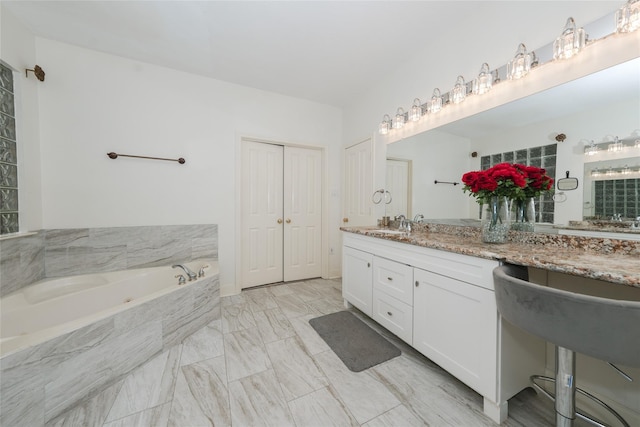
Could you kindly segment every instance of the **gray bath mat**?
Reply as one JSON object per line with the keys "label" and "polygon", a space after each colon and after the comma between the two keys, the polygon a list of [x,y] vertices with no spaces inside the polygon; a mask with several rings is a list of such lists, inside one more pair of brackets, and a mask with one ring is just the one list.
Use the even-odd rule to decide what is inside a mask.
{"label": "gray bath mat", "polygon": [[350,312],[342,311],[308,320],[310,324],[318,333],[335,353],[352,372],[359,372],[400,355],[401,351]]}

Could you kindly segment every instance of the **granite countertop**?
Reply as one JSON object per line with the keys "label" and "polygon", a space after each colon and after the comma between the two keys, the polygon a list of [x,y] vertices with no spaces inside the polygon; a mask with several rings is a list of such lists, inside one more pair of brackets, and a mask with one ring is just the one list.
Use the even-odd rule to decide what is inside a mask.
{"label": "granite countertop", "polygon": [[559,225],[553,227],[561,229],[580,230],[603,232],[609,232],[633,234],[640,234],[640,228],[632,226],[637,222],[633,221],[620,221],[618,222],[602,220],[587,220],[585,221],[571,221],[566,225],[561,226]]}
{"label": "granite countertop", "polygon": [[387,234],[374,231],[382,228],[373,226],[365,227],[341,227],[342,231],[393,241],[473,256],[579,276],[640,288],[640,241],[621,240],[613,239],[511,231],[509,236],[510,242],[503,244],[490,244],[481,242],[478,229],[474,227],[456,226],[437,224],[420,224],[409,234]]}

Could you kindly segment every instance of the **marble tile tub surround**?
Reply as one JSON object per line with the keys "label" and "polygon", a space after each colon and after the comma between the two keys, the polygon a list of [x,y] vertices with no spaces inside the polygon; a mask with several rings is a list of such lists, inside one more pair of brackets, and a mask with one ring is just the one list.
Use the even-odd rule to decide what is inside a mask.
{"label": "marble tile tub surround", "polygon": [[640,241],[624,240],[514,231],[509,231],[509,244],[490,244],[481,242],[479,228],[475,227],[428,223],[416,225],[410,234],[392,235],[375,232],[380,227],[342,227],[341,230],[393,241],[495,260],[562,273],[640,288]]}
{"label": "marble tile tub surround", "polygon": [[63,229],[41,230],[33,235],[0,240],[0,297],[44,278],[58,277],[165,265],[205,258],[218,259],[218,231],[216,223],[194,225],[139,226],[125,227]]}
{"label": "marble tile tub surround", "polygon": [[101,320],[95,323],[52,339],[41,344],[7,355],[0,359],[0,426],[33,427],[42,426],[86,398],[109,390],[110,386],[149,360],[188,340],[189,336],[212,322],[220,322],[221,314],[218,274],[200,279],[194,283]]}

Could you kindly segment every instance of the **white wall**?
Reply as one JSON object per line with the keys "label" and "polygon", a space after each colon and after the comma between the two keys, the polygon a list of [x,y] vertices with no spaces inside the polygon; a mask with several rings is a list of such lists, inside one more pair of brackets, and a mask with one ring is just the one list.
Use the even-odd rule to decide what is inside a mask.
{"label": "white wall", "polygon": [[[40,126],[42,143],[43,207],[43,227],[51,228],[213,223],[219,224],[219,252],[222,286],[235,283],[235,228],[239,213],[234,211],[237,192],[235,183],[236,149],[242,135],[248,135],[267,140],[325,147],[329,165],[340,165],[340,147],[341,113],[339,109],[172,70],[44,39],[36,39],[37,59],[47,72],[47,81],[40,89]],[[339,203],[332,199],[329,206],[330,246],[337,247],[341,243],[338,229]],[[186,164],[122,158],[111,160],[105,154],[111,152],[172,158],[185,157]],[[336,166],[330,175],[329,192],[339,194],[340,169]],[[339,260],[331,259],[330,275],[339,275]]]}
{"label": "white wall", "polygon": [[32,73],[26,78],[24,69],[33,69],[36,62],[35,38],[26,28],[17,21],[13,15],[0,4],[0,59],[16,71],[14,75],[14,88],[16,104],[17,152],[19,173],[18,177],[19,189],[19,215],[21,231],[42,229],[42,206],[38,104],[38,89],[43,84],[36,79]]}

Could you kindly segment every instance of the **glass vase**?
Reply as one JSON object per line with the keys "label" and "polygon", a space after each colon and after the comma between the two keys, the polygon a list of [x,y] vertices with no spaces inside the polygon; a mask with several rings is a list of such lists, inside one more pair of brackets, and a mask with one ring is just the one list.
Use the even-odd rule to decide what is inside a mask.
{"label": "glass vase", "polygon": [[511,227],[510,216],[510,201],[505,197],[492,196],[483,203],[481,226],[481,238],[484,243],[505,243],[508,239],[508,233]]}
{"label": "glass vase", "polygon": [[534,198],[530,197],[523,200],[514,200],[513,204],[515,215],[514,221],[511,226],[512,230],[533,232],[536,214],[535,213],[535,205]]}

